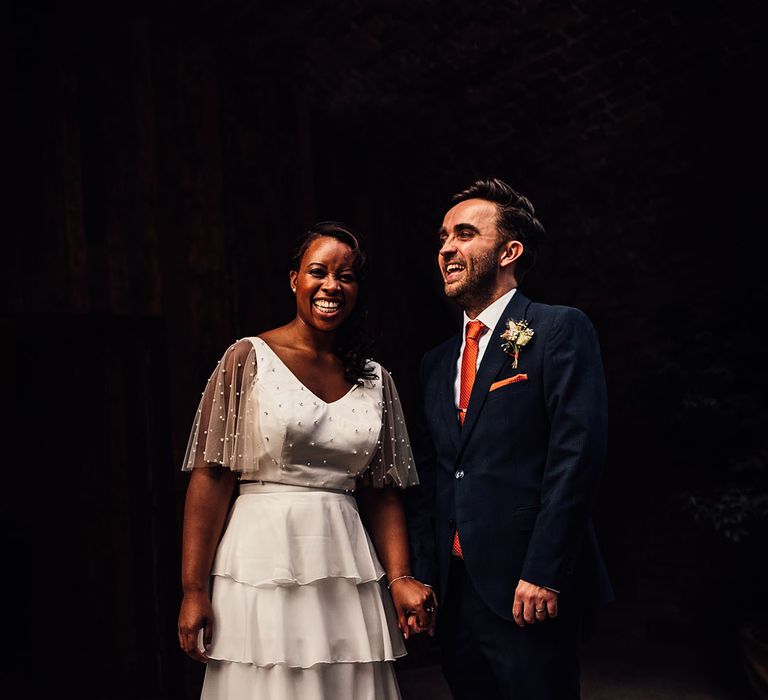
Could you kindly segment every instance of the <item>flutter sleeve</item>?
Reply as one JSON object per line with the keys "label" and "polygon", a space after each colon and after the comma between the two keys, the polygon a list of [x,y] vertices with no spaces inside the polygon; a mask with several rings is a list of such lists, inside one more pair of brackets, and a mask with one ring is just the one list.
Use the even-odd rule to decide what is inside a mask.
{"label": "flutter sleeve", "polygon": [[396,388],[391,376],[384,368],[380,366],[382,390],[382,425],[378,448],[370,464],[370,483],[375,487],[380,488],[390,485],[395,485],[403,489],[419,484],[418,477],[413,457],[404,415]]}
{"label": "flutter sleeve", "polygon": [[228,348],[214,370],[207,383],[197,410],[188,443],[182,469],[189,472],[193,469],[222,465],[241,475],[258,472],[259,455],[263,454],[258,419],[257,395],[253,389],[257,370],[255,347],[250,340],[244,339],[235,343]]}

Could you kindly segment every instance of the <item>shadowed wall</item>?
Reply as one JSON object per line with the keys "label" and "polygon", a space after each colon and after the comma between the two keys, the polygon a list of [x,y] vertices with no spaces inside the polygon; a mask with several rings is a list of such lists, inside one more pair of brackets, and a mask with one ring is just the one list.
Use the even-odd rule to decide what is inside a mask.
{"label": "shadowed wall", "polygon": [[[14,342],[5,350],[17,372],[16,401],[34,412],[39,389],[54,395],[41,414],[55,430],[30,439],[36,473],[46,475],[53,459],[70,477],[18,518],[11,501],[4,509],[17,542],[32,530],[43,538],[54,521],[70,531],[50,545],[59,554],[44,561],[42,575],[55,579],[67,559],[71,588],[61,605],[93,603],[88,618],[73,612],[62,616],[93,659],[115,667],[95,676],[88,693],[115,696],[193,696],[197,676],[177,656],[173,637],[178,596],[178,547],[184,479],[177,471],[199,393],[216,360],[233,339],[263,331],[291,319],[286,266],[294,237],[316,219],[346,219],[366,235],[373,262],[370,307],[378,359],[392,370],[408,407],[417,399],[417,358],[455,329],[459,314],[440,294],[434,237],[451,194],[479,175],[498,174],[532,198],[549,234],[548,252],[524,285],[529,297],[581,307],[594,320],[603,346],[612,407],[610,459],[598,508],[598,528],[621,599],[647,634],[702,645],[702,654],[728,658],[723,676],[737,677],[735,629],[743,619],[712,617],[711,601],[730,586],[742,586],[747,598],[767,584],[751,567],[766,530],[752,523],[761,511],[718,501],[718,495],[765,489],[765,366],[755,315],[767,300],[760,273],[767,249],[762,224],[765,113],[755,96],[763,13],[758,2],[658,6],[646,3],[389,2],[263,8],[254,4],[112,4],[109,10],[15,8],[16,63],[12,243],[5,257],[4,327]],[[113,594],[94,596],[104,560]]]}

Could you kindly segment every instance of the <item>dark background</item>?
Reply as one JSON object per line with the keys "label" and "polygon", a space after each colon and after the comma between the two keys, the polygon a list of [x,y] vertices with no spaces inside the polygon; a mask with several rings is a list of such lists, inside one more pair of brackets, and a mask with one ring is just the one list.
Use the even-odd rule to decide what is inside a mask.
{"label": "dark background", "polygon": [[[601,338],[611,399],[611,451],[595,519],[618,594],[617,603],[594,617],[587,667],[638,676],[663,673],[665,650],[678,650],[712,686],[739,698],[746,691],[738,634],[765,623],[766,473],[766,367],[762,333],[766,293],[764,78],[760,69],[766,26],[762,2],[518,2],[413,0],[219,4],[194,0],[183,3],[19,4],[13,9],[8,173],[13,184],[3,257],[3,358],[13,381],[6,425],[8,486],[1,500],[11,587],[5,606],[36,651],[27,653],[31,683],[42,680],[78,690],[81,697],[196,697],[200,671],[180,656],[174,634],[179,590],[179,540],[185,479],[178,471],[198,395],[218,358],[233,339],[277,326],[293,317],[286,268],[293,240],[310,222],[330,218],[349,221],[366,235],[373,262],[370,305],[378,359],[393,372],[407,407],[417,399],[416,366],[422,353],[457,329],[458,312],[442,297],[435,262],[435,234],[452,194],[480,175],[499,175],[532,198],[549,235],[547,254],[523,285],[539,301],[577,306],[591,316]],[[409,663],[429,664],[429,649]]]}

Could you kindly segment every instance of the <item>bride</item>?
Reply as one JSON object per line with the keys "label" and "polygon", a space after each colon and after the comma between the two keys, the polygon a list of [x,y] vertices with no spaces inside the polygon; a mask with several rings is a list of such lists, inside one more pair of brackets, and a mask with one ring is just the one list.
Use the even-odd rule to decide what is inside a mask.
{"label": "bride", "polygon": [[[290,284],[296,300],[296,316],[289,324],[237,342],[227,349],[207,383],[193,426],[183,468],[192,472],[186,496],[182,559],[183,600],[179,617],[179,641],[184,652],[207,665],[202,697],[208,699],[399,699],[392,661],[405,653],[403,635],[434,628],[436,600],[431,588],[410,576],[406,526],[399,490],[419,483],[395,386],[385,369],[365,356],[359,333],[363,310],[358,298],[364,279],[366,256],[359,237],[348,227],[335,221],[315,225],[301,240],[291,265]],[[230,510],[234,487],[240,492]]]}

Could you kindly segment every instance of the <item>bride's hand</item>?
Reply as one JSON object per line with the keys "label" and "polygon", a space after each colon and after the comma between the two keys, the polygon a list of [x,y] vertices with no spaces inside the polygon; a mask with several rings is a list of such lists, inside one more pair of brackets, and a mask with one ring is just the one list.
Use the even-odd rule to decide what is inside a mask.
{"label": "bride's hand", "polygon": [[207,594],[201,593],[186,593],[184,597],[179,614],[178,627],[178,637],[181,648],[189,656],[195,660],[205,663],[209,660],[206,653],[198,648],[199,631],[203,629],[203,642],[206,652],[211,643],[213,628],[213,612],[210,600]]}
{"label": "bride's hand", "polygon": [[430,636],[434,636],[436,619],[437,603],[436,596],[432,588],[413,578],[407,577],[391,581],[390,591],[398,616],[398,625],[405,638],[408,639],[410,633],[428,632]]}

